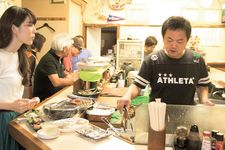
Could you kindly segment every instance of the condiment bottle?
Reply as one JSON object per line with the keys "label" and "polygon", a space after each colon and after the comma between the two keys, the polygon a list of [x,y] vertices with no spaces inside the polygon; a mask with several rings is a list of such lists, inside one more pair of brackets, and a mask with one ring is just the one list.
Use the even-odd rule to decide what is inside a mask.
{"label": "condiment bottle", "polygon": [[217,139],[216,144],[216,150],[223,150],[223,144],[224,138],[224,134],[219,132],[219,133],[216,134],[216,141]]}
{"label": "condiment bottle", "polygon": [[187,128],[184,126],[178,126],[176,130],[176,131],[175,135],[176,134],[175,138],[174,145],[175,150],[186,150],[187,138]]}
{"label": "condiment bottle", "polygon": [[208,131],[203,131],[203,137],[201,150],[211,150],[211,143],[210,132]]}
{"label": "condiment bottle", "polygon": [[192,125],[190,129],[189,136],[188,134],[187,141],[187,150],[200,150],[200,141],[199,130],[197,125]]}
{"label": "condiment bottle", "polygon": [[216,134],[219,132],[216,130],[212,130],[211,133],[211,150],[216,150]]}

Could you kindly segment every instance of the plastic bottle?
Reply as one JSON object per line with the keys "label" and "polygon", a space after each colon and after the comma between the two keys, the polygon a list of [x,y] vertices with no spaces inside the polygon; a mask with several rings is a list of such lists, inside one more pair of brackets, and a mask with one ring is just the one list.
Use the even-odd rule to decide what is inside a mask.
{"label": "plastic bottle", "polygon": [[203,133],[203,137],[201,150],[211,150],[211,143],[210,132],[208,131],[204,131]]}
{"label": "plastic bottle", "polygon": [[197,125],[192,125],[190,129],[189,136],[188,134],[187,141],[187,150],[200,150],[200,141],[199,130]]}
{"label": "plastic bottle", "polygon": [[216,134],[216,141],[217,139],[216,144],[216,150],[225,150],[223,148],[224,134],[219,132],[219,133]]}
{"label": "plastic bottle", "polygon": [[212,130],[211,133],[211,150],[216,150],[216,134],[219,132],[216,130]]}

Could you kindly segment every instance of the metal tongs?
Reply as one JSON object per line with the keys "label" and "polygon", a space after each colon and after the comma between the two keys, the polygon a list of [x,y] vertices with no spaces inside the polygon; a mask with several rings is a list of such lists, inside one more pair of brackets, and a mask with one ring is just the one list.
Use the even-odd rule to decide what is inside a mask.
{"label": "metal tongs", "polygon": [[124,113],[126,113],[126,115],[125,115],[127,118],[130,125],[130,127],[133,134],[134,132],[133,125],[131,121],[130,114],[129,116],[128,108],[126,107],[124,107]]}
{"label": "metal tongs", "polygon": [[121,136],[121,133],[108,121],[105,117],[101,117],[101,120],[106,124],[119,136]]}

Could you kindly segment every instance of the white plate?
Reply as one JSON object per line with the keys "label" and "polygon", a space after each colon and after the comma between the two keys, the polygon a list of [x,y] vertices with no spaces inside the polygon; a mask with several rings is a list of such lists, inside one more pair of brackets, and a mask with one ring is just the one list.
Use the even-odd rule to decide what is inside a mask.
{"label": "white plate", "polygon": [[87,119],[81,118],[66,118],[68,119],[64,119],[48,122],[43,123],[42,126],[48,125],[52,125],[58,128],[60,132],[72,132],[76,129],[89,124],[89,121]]}
{"label": "white plate", "polygon": [[60,134],[60,133],[58,128],[52,128],[48,129],[41,129],[37,131],[37,136],[42,139],[47,139],[45,140],[53,139],[57,138]]}
{"label": "white plate", "polygon": [[112,114],[115,110],[114,108],[106,109],[92,108],[94,109],[88,110],[85,112],[89,115],[96,115],[107,116]]}

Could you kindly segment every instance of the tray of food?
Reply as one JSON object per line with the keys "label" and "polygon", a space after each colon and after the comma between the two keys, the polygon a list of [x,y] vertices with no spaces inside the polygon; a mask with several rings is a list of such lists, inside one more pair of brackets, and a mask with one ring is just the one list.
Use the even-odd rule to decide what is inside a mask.
{"label": "tray of food", "polygon": [[107,130],[101,129],[102,128],[89,124],[91,125],[85,126],[84,126],[80,128],[75,129],[76,132],[84,136],[95,140],[99,140],[107,137],[113,134],[111,133],[113,132],[111,132]]}

